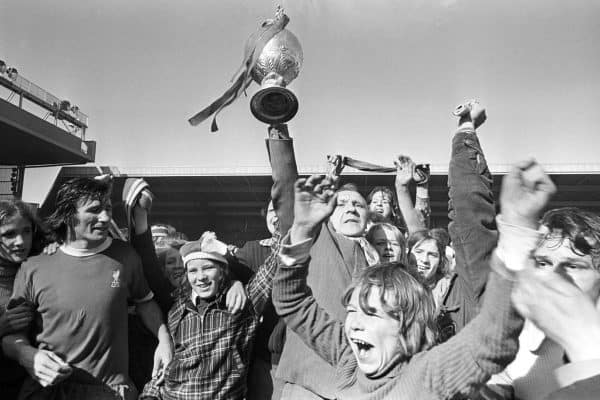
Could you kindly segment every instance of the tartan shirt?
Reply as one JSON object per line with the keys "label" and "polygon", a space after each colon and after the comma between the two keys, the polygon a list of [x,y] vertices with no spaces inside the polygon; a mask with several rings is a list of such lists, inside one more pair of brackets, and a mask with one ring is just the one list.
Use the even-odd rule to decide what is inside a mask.
{"label": "tartan shirt", "polygon": [[225,290],[212,302],[199,301],[198,305],[193,305],[190,296],[180,296],[169,312],[168,321],[174,345],[174,354],[172,362],[166,367],[164,384],[158,387],[154,379],[146,384],[140,399],[161,399],[165,400],[178,399],[243,399],[246,392],[246,378],[252,346],[258,326],[260,316],[271,295],[273,278],[278,264],[278,255],[281,237],[278,233],[271,246],[271,253],[246,287],[249,302],[243,310],[234,315],[228,312],[225,303]]}

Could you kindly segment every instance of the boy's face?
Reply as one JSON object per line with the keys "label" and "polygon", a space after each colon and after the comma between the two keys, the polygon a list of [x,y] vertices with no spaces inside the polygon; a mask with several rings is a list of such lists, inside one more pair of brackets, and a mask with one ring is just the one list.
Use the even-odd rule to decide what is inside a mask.
{"label": "boy's face", "polygon": [[600,294],[600,271],[594,267],[592,257],[589,255],[578,254],[572,250],[572,242],[569,238],[561,238],[559,234],[552,234],[546,237],[545,239],[534,252],[534,258],[538,267],[551,270],[562,275],[577,286],[584,292],[589,295],[592,300],[596,301]]}
{"label": "boy's face", "polygon": [[75,240],[85,240],[88,244],[88,248],[92,248],[101,244],[107,238],[111,217],[112,219],[112,205],[108,196],[100,200],[80,200],[77,205],[77,211],[75,215],[75,223],[72,229]]}
{"label": "boy's face", "polygon": [[416,272],[426,281],[432,278],[435,274],[439,266],[441,259],[435,239],[426,239],[414,246],[414,247],[411,251],[411,262],[415,265],[412,267],[416,268]]}
{"label": "boy's face", "polygon": [[188,261],[187,265],[187,277],[193,291],[202,299],[209,299],[215,297],[219,292],[224,276],[223,267],[215,261],[202,259],[196,259]]}
{"label": "boy's face", "polygon": [[385,374],[391,364],[395,362],[401,354],[399,339],[401,325],[399,321],[391,317],[382,309],[382,305],[379,299],[380,289],[372,288],[368,298],[368,304],[376,310],[375,315],[369,315],[362,310],[359,304],[359,297],[360,287],[356,287],[346,308],[347,312],[345,323],[345,333],[358,363],[358,367],[368,376],[374,378]]}
{"label": "boy's face", "polygon": [[27,219],[18,215],[10,219],[0,226],[0,255],[2,258],[14,263],[21,263],[27,259],[32,246],[32,241],[33,231],[31,222]]}

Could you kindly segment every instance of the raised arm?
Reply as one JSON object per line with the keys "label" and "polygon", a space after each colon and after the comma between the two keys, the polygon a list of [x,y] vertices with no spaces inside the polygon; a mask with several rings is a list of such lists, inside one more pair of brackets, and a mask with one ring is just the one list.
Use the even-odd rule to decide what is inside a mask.
{"label": "raised arm", "polygon": [[281,236],[278,230],[276,229],[273,235],[273,239],[271,246],[271,252],[263,264],[259,268],[256,274],[250,280],[246,288],[248,298],[252,304],[257,315],[261,315],[263,312],[267,303],[271,296],[273,285],[273,281],[278,264],[278,257],[281,241]]}
{"label": "raised arm", "polygon": [[[413,180],[416,165],[408,156],[400,156],[394,161],[397,171],[395,185],[399,208],[404,219],[409,233],[410,234],[420,230],[426,229],[425,220],[420,217],[420,212],[414,206],[410,196],[409,185]],[[424,209],[428,208],[428,197],[427,200],[423,199],[419,200],[419,207]]]}
{"label": "raised arm", "polygon": [[452,316],[459,330],[475,316],[479,307],[490,269],[490,259],[497,242],[497,229],[495,221],[495,204],[492,188],[492,177],[476,133],[475,128],[485,120],[485,111],[477,102],[467,104],[472,110],[460,117],[459,127],[453,138],[451,160],[449,166],[448,184],[449,188],[449,214],[450,222],[448,229],[455,255],[457,276],[450,292],[446,306],[459,309],[458,314]]}
{"label": "raised arm", "polygon": [[[154,299],[165,316],[173,303],[170,293],[173,289],[163,274],[159,261],[157,257],[148,222],[150,209],[152,205],[153,196],[146,182],[141,179],[135,179],[129,178],[126,183],[124,190],[123,197],[125,201],[126,215],[130,216],[132,220],[130,224],[131,233],[129,232],[132,245],[142,260],[143,272],[146,279],[150,287],[154,294]],[[144,188],[136,192],[135,188]]]}
{"label": "raised arm", "polygon": [[321,225],[332,214],[336,201],[336,196],[330,181],[322,176],[313,176],[307,179],[301,179],[296,182],[295,189],[294,222],[282,246],[280,266],[275,279],[273,291],[273,302],[278,313],[295,333],[322,358],[335,367],[344,351],[349,351],[349,347],[344,335],[343,324],[333,318],[317,304],[306,281],[310,260],[309,255],[310,249]]}
{"label": "raised arm", "polygon": [[500,237],[495,257],[491,261],[493,270],[490,274],[481,312],[465,328],[449,341],[434,348],[426,355],[435,367],[429,370],[428,379],[430,384],[439,389],[440,397],[450,397],[457,393],[468,395],[488,379],[490,375],[501,371],[514,357],[518,349],[518,337],[523,321],[511,303],[511,294],[519,271],[532,266],[530,255],[542,235],[535,227],[539,216],[555,189],[553,184],[537,163],[529,161],[514,167],[504,180],[501,197],[502,213],[499,217]]}
{"label": "raised arm", "polygon": [[279,230],[282,236],[286,234],[292,225],[293,217],[294,193],[294,183],[298,177],[292,138],[290,139],[286,123],[269,127],[269,137],[267,140],[267,147],[272,171],[273,185],[271,191],[271,195],[279,222]]}

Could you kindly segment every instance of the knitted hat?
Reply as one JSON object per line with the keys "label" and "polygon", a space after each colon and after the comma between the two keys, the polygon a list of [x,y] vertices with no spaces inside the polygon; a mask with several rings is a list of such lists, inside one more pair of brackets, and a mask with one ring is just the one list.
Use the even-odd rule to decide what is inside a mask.
{"label": "knitted hat", "polygon": [[198,240],[189,242],[181,247],[180,252],[185,266],[187,267],[187,263],[192,260],[200,259],[216,261],[227,265],[229,261],[224,257],[227,253],[227,246],[218,240],[213,235],[203,236]]}

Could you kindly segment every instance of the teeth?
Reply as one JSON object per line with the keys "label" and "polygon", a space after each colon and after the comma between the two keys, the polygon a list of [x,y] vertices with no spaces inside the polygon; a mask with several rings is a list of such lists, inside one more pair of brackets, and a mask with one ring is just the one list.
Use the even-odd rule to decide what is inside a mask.
{"label": "teeth", "polygon": [[364,351],[368,350],[372,347],[374,347],[371,344],[366,342],[359,339],[352,339],[353,342],[359,347],[359,351]]}

